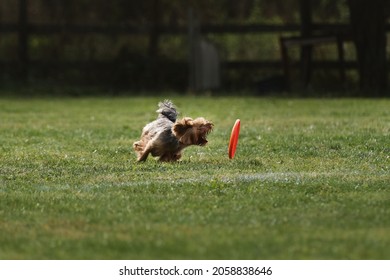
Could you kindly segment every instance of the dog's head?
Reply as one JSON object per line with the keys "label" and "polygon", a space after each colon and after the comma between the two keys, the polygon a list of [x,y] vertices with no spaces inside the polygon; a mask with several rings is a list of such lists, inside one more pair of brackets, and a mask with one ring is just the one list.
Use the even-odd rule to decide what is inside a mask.
{"label": "dog's head", "polygon": [[172,129],[173,133],[182,145],[183,144],[187,146],[192,145],[198,145],[203,146],[208,143],[207,139],[207,135],[211,132],[213,128],[213,124],[202,117],[194,119],[186,117],[175,123]]}

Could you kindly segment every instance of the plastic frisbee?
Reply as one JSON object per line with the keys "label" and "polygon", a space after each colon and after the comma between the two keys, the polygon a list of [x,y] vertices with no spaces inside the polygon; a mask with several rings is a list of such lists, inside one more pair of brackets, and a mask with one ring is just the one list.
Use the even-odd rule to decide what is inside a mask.
{"label": "plastic frisbee", "polygon": [[228,148],[229,158],[231,159],[234,157],[238,141],[239,134],[240,130],[240,119],[237,119],[232,129]]}

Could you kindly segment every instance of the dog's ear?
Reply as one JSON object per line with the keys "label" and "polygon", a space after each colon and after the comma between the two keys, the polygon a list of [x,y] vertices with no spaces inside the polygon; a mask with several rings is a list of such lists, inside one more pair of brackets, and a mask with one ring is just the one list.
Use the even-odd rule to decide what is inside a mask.
{"label": "dog's ear", "polygon": [[205,119],[201,117],[200,117],[193,120],[193,126],[198,128],[197,129],[201,132],[199,133],[205,134],[205,133],[207,134],[212,131],[214,125],[212,122],[208,121]]}
{"label": "dog's ear", "polygon": [[193,126],[193,119],[188,117],[186,117],[180,120],[175,123],[172,129],[175,135],[179,138],[185,134],[187,130]]}
{"label": "dog's ear", "polygon": [[193,145],[195,144],[197,139],[197,135],[194,133],[193,132],[192,128],[191,130],[187,130],[185,134],[179,138],[179,142],[182,144],[189,146],[189,145]]}

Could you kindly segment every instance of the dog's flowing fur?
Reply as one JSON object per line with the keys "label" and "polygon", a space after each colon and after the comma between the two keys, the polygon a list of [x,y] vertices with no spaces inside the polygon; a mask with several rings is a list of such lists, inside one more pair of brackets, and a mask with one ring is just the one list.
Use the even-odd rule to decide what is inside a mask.
{"label": "dog's flowing fur", "polygon": [[178,113],[173,103],[168,100],[158,103],[159,109],[155,112],[159,113],[158,118],[144,127],[142,132],[141,139],[133,144],[133,148],[137,154],[137,160],[141,162],[146,160],[149,154],[155,157],[159,157],[159,161],[170,162],[179,160],[183,149],[191,145],[197,145],[204,146],[208,142],[206,138],[213,128],[213,124],[202,117],[194,119],[186,117],[178,121],[177,120]]}

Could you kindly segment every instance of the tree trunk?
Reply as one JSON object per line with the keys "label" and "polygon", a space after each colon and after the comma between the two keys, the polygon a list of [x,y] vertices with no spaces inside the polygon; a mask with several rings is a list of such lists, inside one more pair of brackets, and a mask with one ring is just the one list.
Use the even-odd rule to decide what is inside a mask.
{"label": "tree trunk", "polygon": [[360,89],[364,92],[376,95],[385,94],[385,90],[387,85],[387,68],[386,45],[386,0],[372,0],[368,2],[365,0],[349,0],[350,15],[352,34],[356,49],[359,68]]}

